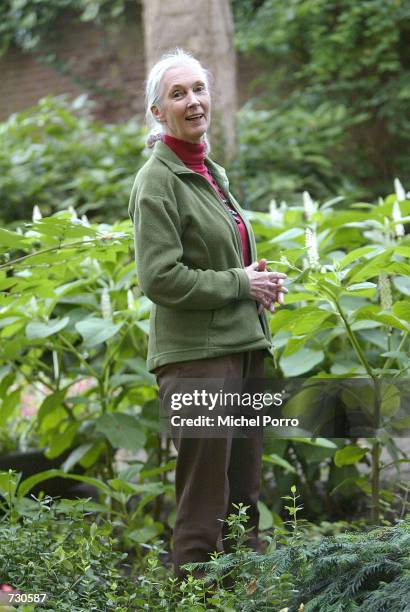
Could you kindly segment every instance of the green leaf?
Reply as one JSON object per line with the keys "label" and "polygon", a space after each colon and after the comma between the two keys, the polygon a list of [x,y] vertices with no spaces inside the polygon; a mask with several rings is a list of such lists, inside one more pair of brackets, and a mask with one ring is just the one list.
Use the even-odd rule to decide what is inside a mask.
{"label": "green leaf", "polygon": [[0,494],[7,499],[14,496],[15,494],[22,475],[21,473],[17,473],[2,471],[4,472],[0,472]]}
{"label": "green leaf", "polygon": [[396,302],[393,306],[393,313],[400,319],[406,321],[410,324],[410,302],[408,301],[398,301],[400,302]]}
{"label": "green leaf", "polygon": [[282,468],[287,472],[292,473],[296,473],[296,471],[294,467],[287,461],[276,454],[275,453],[271,453],[268,455],[264,454],[262,457],[263,461],[276,465]]}
{"label": "green leaf", "polygon": [[334,313],[319,309],[308,311],[304,309],[295,312],[295,319],[289,326],[293,334],[297,336],[309,333],[318,330],[323,322],[330,317]]}
{"label": "green leaf", "polygon": [[385,311],[381,311],[380,307],[374,305],[370,305],[359,309],[353,314],[353,320],[370,320],[377,321],[385,325],[400,329],[406,331],[410,330],[410,326],[407,322],[400,319],[395,315]]}
{"label": "green leaf", "polygon": [[405,295],[406,295],[410,296],[410,277],[406,276],[397,276],[392,279],[394,285],[398,291]]}
{"label": "green leaf", "polygon": [[74,465],[80,461],[93,446],[93,442],[89,442],[81,445],[74,449],[67,458],[62,465],[62,469],[65,473],[69,472]]}
{"label": "green leaf", "polygon": [[342,269],[352,262],[356,261],[360,258],[369,253],[376,250],[376,252],[380,248],[376,246],[366,246],[352,250],[339,261],[339,264]]}
{"label": "green leaf", "polygon": [[298,237],[304,235],[305,231],[304,229],[295,227],[287,230],[281,233],[275,237],[270,240],[271,245],[272,244],[279,243],[288,241]]}
{"label": "green leaf", "polygon": [[20,404],[20,398],[22,389],[17,389],[4,397],[2,402],[0,406],[0,427],[6,426],[8,420],[12,415],[20,412],[15,410]]}
{"label": "green leaf", "polygon": [[410,258],[410,246],[401,245],[395,248],[395,253],[401,256],[405,257]]}
{"label": "green leaf", "polygon": [[110,495],[111,491],[109,487],[99,480],[91,477],[73,474],[68,474],[59,469],[50,469],[31,476],[22,482],[19,488],[19,496],[25,495],[35,486],[39,483],[55,477],[59,477],[71,479],[86,483],[94,486],[106,495]]}
{"label": "green leaf", "polygon": [[346,289],[348,291],[356,291],[364,289],[372,289],[377,288],[377,284],[372,282],[361,282],[363,283],[358,283],[351,285],[347,286]]}
{"label": "green leaf", "polygon": [[257,505],[259,512],[259,529],[260,531],[271,529],[273,525],[273,517],[271,512],[265,504],[259,500],[257,503]]}
{"label": "green leaf", "polygon": [[132,451],[137,451],[144,447],[145,441],[145,435],[141,428],[141,425],[138,418],[130,415],[119,413],[106,413],[96,421],[95,426],[96,430],[104,434],[114,448],[123,448]]}
{"label": "green leaf", "polygon": [[92,347],[106,341],[118,333],[124,322],[114,324],[111,320],[99,318],[91,317],[85,320],[77,322],[75,325],[76,330],[81,334],[84,340],[84,345],[87,347]]}
{"label": "green leaf", "polygon": [[63,432],[53,436],[50,441],[46,452],[45,453],[46,457],[51,458],[57,457],[72,445],[74,439],[80,425],[77,421],[69,424]]}
{"label": "green leaf", "polygon": [[38,321],[34,321],[27,324],[26,329],[26,337],[29,339],[43,338],[48,337],[60,331],[65,328],[69,321],[69,317],[65,317],[61,319],[52,319],[45,323]]}
{"label": "green leaf", "polygon": [[319,351],[306,348],[303,348],[289,356],[281,356],[279,364],[283,372],[286,377],[295,377],[310,371],[324,359],[325,355],[323,351]]}
{"label": "green leaf", "polygon": [[317,437],[319,438],[292,438],[292,441],[299,442],[310,445],[324,448],[335,449],[337,448],[337,445],[330,440],[329,440],[325,438],[321,438]]}
{"label": "green leaf", "polygon": [[334,462],[337,467],[342,467],[346,465],[352,465],[358,463],[366,454],[369,450],[368,448],[364,448],[354,445],[350,445],[336,451],[334,458]]}
{"label": "green leaf", "polygon": [[1,228],[0,229],[0,247],[4,247],[12,249],[26,246],[29,241],[20,234]]}

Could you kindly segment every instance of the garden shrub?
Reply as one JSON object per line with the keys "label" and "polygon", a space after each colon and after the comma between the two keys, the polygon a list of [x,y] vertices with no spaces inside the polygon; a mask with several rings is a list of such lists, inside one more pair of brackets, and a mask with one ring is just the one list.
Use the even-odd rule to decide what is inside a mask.
{"label": "garden shrub", "polygon": [[136,172],[145,160],[143,156],[144,144],[143,130],[134,118],[120,125],[104,125],[93,119],[91,113],[92,104],[82,95],[70,103],[65,96],[41,99],[38,105],[11,116],[0,125],[0,219],[7,222],[31,218],[33,206],[37,205],[44,216],[72,207],[81,215],[85,213],[90,217],[103,222],[114,222],[126,217],[129,195]]}
{"label": "garden shrub", "polygon": [[[410,181],[409,167],[410,121],[409,107],[410,89],[410,58],[407,40],[410,28],[408,3],[390,0],[368,0],[358,3],[353,0],[292,0],[286,3],[273,0],[233,0],[236,47],[254,67],[255,98],[252,102],[257,113],[245,112],[240,121],[239,140],[244,146],[239,151],[242,183],[247,187],[247,155],[253,165],[248,196],[259,202],[258,208],[262,210],[269,201],[266,186],[274,187],[272,194],[278,200],[292,201],[291,191],[301,192],[308,189],[316,199],[328,197],[328,193],[348,195],[350,200],[373,199],[387,191],[394,176],[400,176],[405,184]],[[257,196],[259,185],[263,193]]]}

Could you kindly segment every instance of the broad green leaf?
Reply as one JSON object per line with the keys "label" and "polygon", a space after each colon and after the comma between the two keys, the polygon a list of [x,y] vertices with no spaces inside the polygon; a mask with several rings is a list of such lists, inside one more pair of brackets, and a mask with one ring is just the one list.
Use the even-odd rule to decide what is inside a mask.
{"label": "broad green leaf", "polygon": [[62,389],[57,391],[52,394],[48,395],[43,401],[41,405],[37,414],[37,419],[39,426],[41,426],[43,419],[51,413],[57,408],[61,407],[61,405],[64,400],[66,394],[66,390]]}
{"label": "broad green leaf", "polygon": [[310,412],[310,408],[314,408],[320,395],[318,392],[318,386],[314,384],[310,384],[305,385],[287,400],[282,412],[284,417],[289,418],[299,417],[308,412]]}
{"label": "broad green leaf", "polygon": [[363,283],[358,283],[351,285],[347,286],[346,289],[348,291],[356,291],[364,289],[372,289],[377,288],[377,284],[376,283],[368,282],[361,282]]}
{"label": "broad green leaf", "polygon": [[286,344],[285,345],[285,349],[282,356],[286,357],[291,355],[296,352],[304,345],[308,338],[305,336],[300,337],[289,338]]}
{"label": "broad green leaf", "polygon": [[410,330],[410,325],[393,314],[381,310],[380,307],[374,305],[370,305],[359,309],[352,315],[355,320],[373,320],[381,323],[385,325],[393,327],[406,331]]}
{"label": "broad green leaf", "polygon": [[381,399],[381,414],[384,416],[390,417],[396,414],[400,408],[401,402],[401,393],[399,387],[384,381],[381,385],[380,393]]}
{"label": "broad green leaf", "polygon": [[395,276],[392,280],[394,285],[398,291],[405,295],[406,295],[410,296],[410,277],[406,276]]}
{"label": "broad green leaf", "polygon": [[44,338],[52,335],[60,331],[65,328],[69,321],[69,317],[65,317],[61,319],[51,319],[46,323],[39,321],[34,321],[27,324],[26,329],[26,335],[28,339]]}
{"label": "broad green leaf", "polygon": [[355,249],[351,251],[342,258],[339,262],[341,269],[345,268],[349,264],[356,261],[360,258],[367,254],[380,249],[376,246],[366,246]]}
{"label": "broad green leaf", "polygon": [[410,258],[410,246],[401,245],[395,248],[395,253],[398,255],[405,257]]}
{"label": "broad green leaf", "polygon": [[75,324],[75,327],[82,336],[84,340],[84,345],[87,347],[92,347],[106,341],[118,333],[124,322],[121,322],[116,324],[109,320],[95,317],[91,317],[83,321],[80,321]]}
{"label": "broad green leaf", "polygon": [[132,451],[137,451],[144,447],[145,441],[145,435],[141,427],[139,420],[135,417],[127,414],[119,413],[106,413],[98,419],[95,424],[96,430],[104,434],[114,448],[123,448]]}
{"label": "broad green leaf", "polygon": [[311,445],[314,446],[332,449],[337,449],[337,445],[333,442],[332,441],[325,438],[321,438],[317,437],[319,438],[292,438],[292,441],[298,442]]}
{"label": "broad green leaf", "polygon": [[359,462],[367,453],[370,449],[356,446],[357,445],[350,445],[336,451],[334,458],[334,462],[337,467],[341,467],[347,465],[352,465]]}
{"label": "broad green leaf", "polygon": [[67,413],[64,407],[58,406],[51,411],[45,416],[42,419],[41,424],[39,427],[39,431],[44,434],[47,434],[48,431],[56,428],[61,422],[67,418]]}
{"label": "broad green leaf", "polygon": [[389,248],[372,259],[369,263],[365,264],[362,262],[353,267],[348,275],[350,284],[353,284],[365,281],[378,275],[385,270],[390,263],[394,250],[393,248]]}
{"label": "broad green leaf", "polygon": [[271,317],[270,322],[270,328],[273,335],[280,330],[284,329],[284,330],[288,328],[289,322],[293,321],[295,316],[294,312],[289,310],[279,310]]}
{"label": "broad green leaf", "polygon": [[257,503],[257,505],[259,512],[259,529],[260,531],[271,529],[273,525],[273,517],[271,512],[265,504],[259,500]]}
{"label": "broad green leaf", "polygon": [[84,456],[93,446],[93,442],[89,442],[81,445],[73,450],[64,462],[61,467],[64,472],[65,473],[69,472],[73,466],[81,460]]}
{"label": "broad green leaf", "polygon": [[144,319],[146,320],[142,320],[136,321],[136,326],[140,329],[147,335],[149,334],[149,332],[150,324],[148,319]]}
{"label": "broad green leaf", "polygon": [[29,244],[28,240],[22,236],[22,235],[12,231],[0,228],[0,248],[4,247],[12,249],[15,248],[24,247]]}
{"label": "broad green leaf", "polygon": [[130,495],[133,494],[155,496],[162,494],[165,490],[164,484],[161,481],[155,482],[133,483],[117,478],[115,479],[111,479],[107,482],[113,490]]}
{"label": "broad green leaf", "polygon": [[275,453],[271,453],[268,455],[264,454],[261,459],[267,463],[270,463],[278,466],[282,468],[287,472],[292,473],[296,473],[296,471],[294,467],[287,461],[276,454]]}
{"label": "broad green leaf", "polygon": [[0,405],[0,426],[6,426],[8,419],[14,415],[20,411],[16,411],[17,406],[19,406],[22,389],[19,388],[13,391],[4,397]]}
{"label": "broad green leaf", "polygon": [[35,486],[39,483],[52,478],[58,477],[71,479],[86,483],[94,486],[106,495],[110,495],[111,491],[109,487],[101,481],[95,478],[74,474],[68,474],[62,470],[58,469],[50,469],[31,476],[22,482],[19,488],[19,496],[25,495]]}
{"label": "broad green leaf", "polygon": [[146,478],[152,478],[153,476],[157,476],[164,473],[168,471],[174,470],[176,465],[176,460],[171,460],[164,465],[160,466],[159,467],[147,470],[144,470],[140,472],[140,477],[143,481]]}
{"label": "broad green leaf", "polygon": [[410,301],[398,301],[400,302],[396,302],[393,306],[393,313],[400,319],[406,321],[410,324]]}
{"label": "broad green leaf", "polygon": [[302,348],[301,350],[287,357],[283,356],[280,359],[280,366],[283,372],[286,377],[292,377],[299,376],[311,370],[323,360],[325,356],[323,351],[319,351],[307,348]]}
{"label": "broad green leaf", "polygon": [[161,525],[160,523],[156,523],[151,525],[146,525],[144,526],[126,533],[126,535],[130,540],[139,544],[143,544],[157,537],[160,531],[160,530],[155,527]]}
{"label": "broad green leaf", "polygon": [[51,458],[57,457],[72,445],[74,439],[80,425],[77,421],[72,423],[70,423],[62,433],[56,434],[52,437],[48,445],[48,447],[45,453],[46,457]]}
{"label": "broad green leaf", "polygon": [[300,236],[304,235],[305,231],[304,229],[295,227],[287,230],[286,230],[270,240],[270,244],[277,243],[282,243],[291,240]]}
{"label": "broad green leaf", "polygon": [[106,448],[106,442],[103,440],[96,440],[92,445],[84,454],[79,460],[80,465],[85,468],[89,468],[94,465],[97,461],[100,455]]}
{"label": "broad green leaf", "polygon": [[313,331],[319,331],[321,324],[334,313],[318,309],[308,312],[304,309],[301,309],[295,312],[295,318],[289,326],[293,334],[297,336],[309,333]]}

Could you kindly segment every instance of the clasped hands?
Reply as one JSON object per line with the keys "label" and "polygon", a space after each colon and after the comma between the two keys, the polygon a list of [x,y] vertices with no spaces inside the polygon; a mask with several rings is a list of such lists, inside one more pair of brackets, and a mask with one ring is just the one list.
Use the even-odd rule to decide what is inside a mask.
{"label": "clasped hands", "polygon": [[267,270],[267,262],[264,258],[259,261],[254,262],[249,266],[245,268],[250,284],[250,295],[258,304],[258,314],[261,314],[265,308],[273,312],[275,311],[275,302],[282,306],[284,302],[284,295],[288,292],[287,288],[283,286],[284,281],[288,276],[283,273]]}

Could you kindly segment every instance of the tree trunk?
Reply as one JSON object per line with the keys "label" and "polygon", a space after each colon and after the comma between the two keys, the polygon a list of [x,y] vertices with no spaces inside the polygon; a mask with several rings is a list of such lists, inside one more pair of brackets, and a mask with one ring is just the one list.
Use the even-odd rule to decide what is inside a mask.
{"label": "tree trunk", "polygon": [[163,53],[179,47],[191,52],[213,75],[214,81],[211,86],[212,104],[212,118],[209,138],[212,149],[212,156],[223,164],[233,157],[235,149],[235,136],[234,121],[237,102],[236,85],[236,59],[233,41],[233,19],[229,0],[143,0],[143,19],[146,68],[147,72]]}

